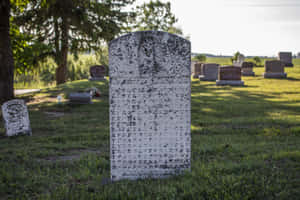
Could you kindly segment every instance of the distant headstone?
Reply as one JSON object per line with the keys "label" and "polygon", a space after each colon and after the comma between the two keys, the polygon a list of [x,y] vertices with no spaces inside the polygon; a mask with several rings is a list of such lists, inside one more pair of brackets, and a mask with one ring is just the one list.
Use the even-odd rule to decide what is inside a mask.
{"label": "distant headstone", "polygon": [[218,73],[219,65],[214,63],[206,63],[208,64],[203,64],[201,68],[201,74],[203,74],[199,76],[199,79],[203,81],[216,81],[218,78]]}
{"label": "distant headstone", "polygon": [[92,94],[89,92],[73,92],[75,93],[70,93],[69,96],[69,102],[73,104],[88,104],[92,103]]}
{"label": "distant headstone", "polygon": [[244,62],[245,58],[246,57],[242,54],[240,54],[237,59],[236,61],[233,61],[233,65],[236,66],[241,67],[243,62]]}
{"label": "distant headstone", "polygon": [[93,65],[95,66],[91,66],[90,69],[90,79],[88,80],[94,81],[105,80],[105,73],[106,71],[105,66],[99,65]]}
{"label": "distant headstone", "polygon": [[24,101],[25,100],[15,99],[5,102],[2,106],[2,113],[5,125],[6,133],[7,136],[15,136],[21,134],[25,134],[30,135],[32,134],[28,112],[27,107]]}
{"label": "distant headstone", "polygon": [[255,72],[254,74],[253,69],[254,64],[251,62],[243,62],[241,70],[242,70],[242,75],[245,76],[255,76]]}
{"label": "distant headstone", "polygon": [[201,67],[203,63],[196,62],[192,67],[192,77],[195,78],[199,78],[199,75],[201,75]]}
{"label": "distant headstone", "polygon": [[191,125],[191,89],[190,80],[191,58],[190,41],[169,33],[157,31],[146,31],[144,32],[135,32],[120,37],[110,42],[109,49],[110,93],[110,140],[111,162],[111,180],[118,180],[123,179],[156,178],[167,177],[171,175],[175,175],[190,169],[191,143],[190,127]]}
{"label": "distant headstone", "polygon": [[217,79],[216,83],[218,85],[226,85],[239,86],[243,86],[244,84],[244,83],[241,79],[241,67],[233,66],[223,66],[219,67],[218,81]]}
{"label": "distant headstone", "polygon": [[294,66],[292,62],[292,52],[279,52],[278,55],[278,59],[283,62],[284,66],[287,67],[292,67]]}
{"label": "distant headstone", "polygon": [[287,75],[284,71],[284,63],[278,60],[272,60],[270,61],[265,61],[265,73],[263,73],[264,78],[286,78],[287,76]]}

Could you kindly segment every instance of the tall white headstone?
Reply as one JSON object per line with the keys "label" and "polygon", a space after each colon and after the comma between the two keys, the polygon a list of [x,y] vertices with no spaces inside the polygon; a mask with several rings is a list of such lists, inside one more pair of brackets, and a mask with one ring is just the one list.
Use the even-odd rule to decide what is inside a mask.
{"label": "tall white headstone", "polygon": [[15,99],[10,101],[5,102],[2,106],[2,113],[5,125],[6,133],[7,136],[13,136],[21,134],[26,134],[31,135],[30,121],[29,118],[27,107],[24,101],[19,99]]}
{"label": "tall white headstone", "polygon": [[118,180],[123,179],[156,178],[165,177],[179,173],[190,168],[191,140],[190,132],[191,120],[191,98],[190,75],[191,57],[190,42],[182,38],[175,35],[163,32],[153,31],[147,31],[143,32],[136,32],[125,35],[110,42],[109,49],[110,93],[110,140],[111,162],[111,180]]}

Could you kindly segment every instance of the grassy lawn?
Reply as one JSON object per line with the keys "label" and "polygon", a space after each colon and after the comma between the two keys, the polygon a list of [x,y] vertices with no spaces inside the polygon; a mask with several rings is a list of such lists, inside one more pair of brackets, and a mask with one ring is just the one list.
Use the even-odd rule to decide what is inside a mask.
{"label": "grassy lawn", "polygon": [[[263,68],[255,68],[256,77],[243,77],[246,87],[215,86],[215,82],[203,82],[196,79],[192,79],[192,170],[180,176],[159,180],[122,181],[113,183],[109,181],[110,172],[109,149],[109,123],[108,82],[90,82],[86,80],[68,83],[59,87],[44,89],[38,94],[20,96],[28,101],[29,112],[33,133],[32,137],[24,136],[9,138],[4,136],[3,122],[0,126],[0,199],[181,199],[295,199],[299,199],[300,195],[300,62],[297,61],[297,66],[293,68],[287,68],[288,79],[262,79]],[[93,104],[89,105],[71,106],[65,102],[60,105],[56,103],[56,97],[59,93],[65,96],[71,91],[76,91],[95,85],[102,93],[102,97],[94,100]]]}

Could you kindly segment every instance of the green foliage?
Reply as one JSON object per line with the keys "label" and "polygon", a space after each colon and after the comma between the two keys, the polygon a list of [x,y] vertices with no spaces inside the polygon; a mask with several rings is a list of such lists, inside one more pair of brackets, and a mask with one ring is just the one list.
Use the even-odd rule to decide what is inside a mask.
{"label": "green foliage", "polygon": [[168,31],[178,34],[183,32],[180,28],[176,28],[173,26],[178,20],[175,16],[171,11],[171,4],[172,3],[168,2],[165,3],[159,0],[153,1],[152,0],[148,3],[144,3],[136,8],[136,16],[134,24],[134,29],[141,30],[141,31],[146,30],[157,30],[169,32]]}
{"label": "green foliage", "polygon": [[104,41],[110,41],[116,36],[121,33],[123,27],[132,13],[121,10],[136,0],[116,0],[112,1],[108,0],[101,1],[87,0],[34,0],[22,2],[16,0],[12,0],[13,6],[13,21],[22,28],[23,32],[29,33],[32,39],[29,43],[39,46],[40,42],[48,46],[47,51],[43,52],[44,57],[49,56],[53,57],[59,69],[56,79],[60,83],[65,81],[64,72],[66,67],[68,53],[72,53],[76,56],[81,52],[96,50],[101,47]]}
{"label": "green foliage", "polygon": [[195,61],[204,62],[206,61],[206,56],[203,54],[197,54],[194,58]]}
{"label": "green foliage", "polygon": [[242,54],[238,51],[237,51],[231,59],[232,64],[234,62],[232,61],[237,61],[239,56]]}
{"label": "green foliage", "polygon": [[262,62],[260,57],[256,56],[253,58],[253,59],[255,63],[255,66],[258,67],[262,66]]}

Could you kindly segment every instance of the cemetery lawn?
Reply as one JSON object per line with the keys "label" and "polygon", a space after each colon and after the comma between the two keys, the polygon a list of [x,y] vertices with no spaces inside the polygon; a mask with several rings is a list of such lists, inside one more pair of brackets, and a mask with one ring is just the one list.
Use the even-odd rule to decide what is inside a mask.
{"label": "cemetery lawn", "polygon": [[[9,138],[5,137],[3,123],[0,124],[0,199],[158,199],[263,199],[299,199],[300,195],[300,63],[295,67],[286,69],[289,79],[262,79],[263,68],[255,68],[256,77],[243,77],[246,87],[215,86],[215,82],[203,82],[196,79],[192,80],[192,170],[180,176],[159,180],[120,181],[112,184],[109,180],[110,173],[109,148],[109,117],[108,82],[90,82],[86,80],[68,83],[61,86],[44,89],[39,93],[18,96],[27,100],[33,135]],[[101,98],[95,99],[93,104],[72,106],[65,102],[57,105],[56,96],[60,94],[66,97],[69,92],[83,89],[93,86],[99,88],[102,93]]]}

